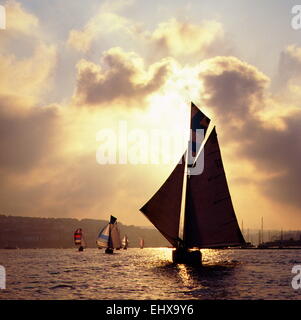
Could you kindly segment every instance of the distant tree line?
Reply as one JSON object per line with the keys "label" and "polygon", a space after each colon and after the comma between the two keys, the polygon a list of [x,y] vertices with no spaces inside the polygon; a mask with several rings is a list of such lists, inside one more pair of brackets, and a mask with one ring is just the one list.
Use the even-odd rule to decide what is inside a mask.
{"label": "distant tree line", "polygon": [[[90,248],[96,247],[96,238],[100,229],[108,222],[103,220],[85,219],[80,220],[71,218],[45,218],[23,217],[0,215],[0,248],[12,247],[25,248],[69,248],[74,247],[73,236],[75,229],[82,227],[87,245]],[[131,225],[130,227],[119,222],[119,228],[122,236],[126,234],[129,239],[129,247],[139,247],[139,239],[143,238],[145,242],[145,247],[162,247],[170,245],[161,234],[156,229],[139,227]]]}

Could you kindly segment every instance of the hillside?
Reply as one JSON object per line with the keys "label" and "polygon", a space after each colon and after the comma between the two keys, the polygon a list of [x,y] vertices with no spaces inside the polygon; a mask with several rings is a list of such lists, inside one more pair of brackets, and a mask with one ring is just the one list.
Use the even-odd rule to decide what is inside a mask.
{"label": "hillside", "polygon": [[[0,249],[8,246],[22,248],[69,248],[74,247],[73,240],[73,233],[76,228],[82,228],[84,232],[86,241],[88,247],[96,247],[96,238],[100,228],[104,227],[107,221],[101,220],[85,219],[81,220],[70,218],[44,218],[22,217],[0,215]],[[156,229],[133,226],[129,226],[119,223],[121,235],[127,234],[130,242],[130,247],[138,247],[140,238],[144,238],[145,242],[145,247],[160,247],[169,245],[165,239]]]}

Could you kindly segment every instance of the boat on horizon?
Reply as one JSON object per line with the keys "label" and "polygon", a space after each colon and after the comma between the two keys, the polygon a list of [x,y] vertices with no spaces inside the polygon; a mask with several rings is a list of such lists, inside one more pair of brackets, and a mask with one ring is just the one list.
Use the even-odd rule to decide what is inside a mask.
{"label": "boat on horizon", "polygon": [[20,249],[16,246],[5,246],[4,249],[9,250],[13,250]]}
{"label": "boat on horizon", "polygon": [[143,249],[144,247],[144,239],[142,239],[144,238],[140,239],[139,243],[140,249]]}
{"label": "boat on horizon", "polygon": [[99,249],[101,249],[106,248],[105,253],[109,254],[113,254],[115,248],[116,249],[120,249],[122,246],[121,242],[120,233],[117,223],[117,218],[111,215],[110,217],[110,221],[105,227],[101,229],[98,235],[96,242]]}
{"label": "boat on horizon", "polygon": [[127,250],[129,243],[129,241],[127,235],[125,235],[122,240],[122,248],[125,250]]}
{"label": "boat on horizon", "polygon": [[74,235],[74,242],[77,247],[78,245],[78,251],[82,252],[86,246],[86,242],[83,234],[83,230],[80,228],[79,228],[75,230]]}
{"label": "boat on horizon", "polygon": [[[208,135],[207,131],[211,120],[191,102],[191,109],[190,128],[191,132],[189,144],[180,161],[158,191],[152,197],[140,210],[169,242],[173,245],[172,257],[173,263],[201,264],[202,255],[200,249],[209,248],[224,248],[242,246],[246,244],[237,221],[232,202],[223,165],[215,126]],[[203,170],[198,174],[193,171],[203,158]],[[199,132],[203,129],[204,137],[202,141],[197,140]]]}

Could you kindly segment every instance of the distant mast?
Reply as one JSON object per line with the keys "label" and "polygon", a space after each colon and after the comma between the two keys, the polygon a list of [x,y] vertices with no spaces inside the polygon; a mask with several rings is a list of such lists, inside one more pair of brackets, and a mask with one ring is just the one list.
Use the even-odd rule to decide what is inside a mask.
{"label": "distant mast", "polygon": [[263,217],[261,217],[261,239],[262,243],[264,243],[264,239],[263,224]]}

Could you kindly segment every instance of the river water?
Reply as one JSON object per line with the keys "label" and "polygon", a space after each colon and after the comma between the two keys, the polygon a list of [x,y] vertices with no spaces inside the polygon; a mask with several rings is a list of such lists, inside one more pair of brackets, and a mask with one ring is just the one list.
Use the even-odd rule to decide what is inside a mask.
{"label": "river water", "polygon": [[157,299],[186,300],[199,299],[301,299],[301,289],[293,289],[291,282],[294,276],[292,269],[294,265],[301,265],[301,259],[300,250],[202,250],[203,258],[203,267],[190,267],[180,264],[172,264],[171,259],[171,249],[165,248],[153,248],[120,250],[112,255],[107,255],[101,250],[91,248],[79,253],[74,249],[36,249],[0,250],[0,264],[6,268],[6,290],[0,290],[0,299],[41,299],[46,300],[85,299],[118,300],[129,299],[134,300]]}

